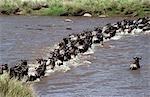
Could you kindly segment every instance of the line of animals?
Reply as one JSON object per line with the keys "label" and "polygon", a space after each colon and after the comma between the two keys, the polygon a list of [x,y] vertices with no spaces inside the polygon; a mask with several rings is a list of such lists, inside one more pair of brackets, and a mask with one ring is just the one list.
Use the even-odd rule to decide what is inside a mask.
{"label": "line of animals", "polygon": [[[145,18],[140,18],[136,20],[123,20],[113,24],[107,24],[103,27],[95,27],[94,30],[88,31],[84,31],[81,33],[75,34],[71,34],[67,37],[63,38],[63,40],[57,44],[57,46],[54,50],[49,53],[49,57],[46,59],[37,59],[36,62],[37,67],[35,68],[29,66],[27,62],[27,60],[21,60],[20,64],[18,64],[10,68],[9,69],[7,64],[5,64],[0,66],[0,74],[3,74],[4,70],[6,72],[9,72],[10,78],[16,77],[18,80],[24,79],[22,78],[27,77],[27,80],[25,81],[33,81],[44,76],[45,76],[46,70],[50,69],[53,70],[54,70],[56,65],[59,66],[63,65],[63,62],[67,61],[75,57],[80,53],[84,53],[85,52],[90,48],[91,48],[92,44],[98,44],[103,45],[104,43],[104,41],[108,40],[118,35],[133,34],[139,33],[146,32],[150,33],[150,17],[143,17]],[[134,60],[132,64],[130,64],[130,68],[131,70],[135,70],[140,68],[139,60],[141,60],[142,59],[138,57],[134,57],[133,60]]]}

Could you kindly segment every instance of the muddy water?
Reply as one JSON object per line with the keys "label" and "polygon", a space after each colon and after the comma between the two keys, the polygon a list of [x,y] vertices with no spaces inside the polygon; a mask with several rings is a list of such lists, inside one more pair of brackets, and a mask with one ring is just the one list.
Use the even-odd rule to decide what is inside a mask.
{"label": "muddy water", "polygon": [[[81,66],[76,67],[72,67],[70,71],[65,72],[56,72],[47,77],[43,78],[41,81],[34,84],[34,87],[38,96],[39,97],[150,97],[150,39],[150,35],[141,35],[137,36],[126,36],[121,39],[117,40],[112,40],[105,43],[105,48],[99,47],[95,47],[94,52],[96,53],[89,55],[84,55],[81,63],[85,61],[91,62],[91,64],[87,63]],[[77,33],[87,28],[92,28],[97,25],[103,26],[107,23],[112,23],[123,19],[121,18],[93,18],[73,17],[69,17],[74,21],[73,23],[69,22],[64,22],[65,17],[37,17],[33,16],[28,17],[20,16],[10,16],[8,17],[0,17],[0,63],[8,63],[12,65],[16,63],[21,59],[27,59],[31,61],[38,57],[43,57],[48,54],[48,49],[54,46],[55,43],[57,43],[64,37],[71,33]],[[136,71],[129,71],[129,64],[133,56],[142,56],[141,69]],[[73,30],[66,30],[67,27],[71,27]]]}

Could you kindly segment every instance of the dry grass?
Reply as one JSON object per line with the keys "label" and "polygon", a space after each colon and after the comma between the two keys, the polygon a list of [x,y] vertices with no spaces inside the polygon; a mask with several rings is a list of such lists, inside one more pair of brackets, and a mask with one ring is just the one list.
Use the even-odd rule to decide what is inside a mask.
{"label": "dry grass", "polygon": [[33,95],[33,91],[30,85],[28,85],[25,83],[23,84],[22,82],[15,79],[10,79],[8,74],[2,74],[4,75],[0,75],[0,97],[35,97]]}

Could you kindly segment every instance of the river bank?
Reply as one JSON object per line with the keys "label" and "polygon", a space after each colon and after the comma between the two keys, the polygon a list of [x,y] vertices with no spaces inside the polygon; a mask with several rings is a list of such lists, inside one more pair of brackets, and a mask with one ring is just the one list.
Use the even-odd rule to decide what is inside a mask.
{"label": "river bank", "polygon": [[29,15],[56,16],[82,16],[86,13],[88,13],[92,16],[106,17],[113,16],[133,16],[131,17],[138,16],[145,16],[150,14],[150,1],[148,0],[106,0],[108,1],[104,0],[1,0],[0,3],[0,14],[3,15]]}
{"label": "river bank", "polygon": [[23,82],[16,80],[18,79],[10,79],[8,74],[2,74],[4,75],[0,75],[0,97],[34,97],[33,91],[31,85],[29,85],[26,83],[21,83]]}

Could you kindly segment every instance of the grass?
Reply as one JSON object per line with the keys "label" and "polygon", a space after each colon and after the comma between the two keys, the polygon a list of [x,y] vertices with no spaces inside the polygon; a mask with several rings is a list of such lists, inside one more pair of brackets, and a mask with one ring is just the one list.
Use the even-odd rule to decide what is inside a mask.
{"label": "grass", "polygon": [[4,75],[0,75],[0,97],[34,97],[33,94],[31,87],[25,83],[23,84],[22,82],[15,79],[10,79],[8,75],[9,74],[2,74]]}
{"label": "grass", "polygon": [[[12,14],[15,9],[19,8],[21,9],[23,14],[44,15],[52,15],[56,16],[65,15],[75,16],[78,15],[82,15],[86,12],[90,13],[94,16],[105,15],[111,16],[116,15],[120,15],[127,16],[125,15],[134,16],[140,16],[149,15],[150,13],[150,1],[148,0],[29,0],[26,2],[24,2],[20,0],[1,0],[0,3],[0,11],[3,10],[5,10],[7,14]],[[40,7],[39,10],[34,10],[32,9],[36,7]],[[48,5],[47,8],[43,8],[42,5]]]}
{"label": "grass", "polygon": [[[42,15],[49,15],[58,16],[66,12],[66,10],[63,6],[62,4],[61,6],[62,2],[57,0],[55,1],[57,2],[53,2],[49,3],[49,7],[47,8],[43,8],[39,11],[38,12]],[[58,2],[60,3],[55,3]]]}

